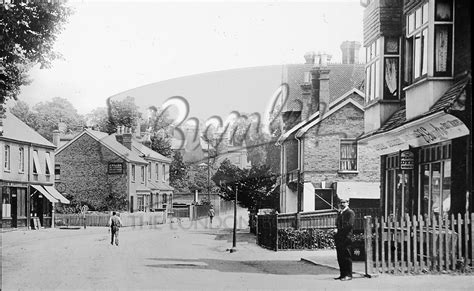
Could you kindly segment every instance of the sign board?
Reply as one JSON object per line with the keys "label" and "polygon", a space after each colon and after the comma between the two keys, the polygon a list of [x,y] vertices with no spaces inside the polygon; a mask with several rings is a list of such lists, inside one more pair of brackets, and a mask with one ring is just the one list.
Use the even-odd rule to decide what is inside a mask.
{"label": "sign board", "polygon": [[400,155],[400,169],[403,170],[410,170],[414,169],[414,153],[410,151],[402,151]]}
{"label": "sign board", "polygon": [[456,117],[452,115],[444,113],[440,113],[423,122],[415,122],[411,124],[406,124],[401,126],[395,130],[380,134],[373,139],[369,138],[368,143],[369,146],[380,155],[390,154],[402,150],[406,150],[410,147],[419,147],[429,145],[464,136],[470,134],[469,130],[463,122]]}
{"label": "sign board", "polygon": [[123,174],[123,163],[109,163],[108,166],[108,174]]}

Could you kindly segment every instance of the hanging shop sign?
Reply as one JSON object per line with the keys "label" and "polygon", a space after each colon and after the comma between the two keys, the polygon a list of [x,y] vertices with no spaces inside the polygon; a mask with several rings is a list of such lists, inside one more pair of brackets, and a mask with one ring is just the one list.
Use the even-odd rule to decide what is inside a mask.
{"label": "hanging shop sign", "polygon": [[368,145],[380,155],[390,154],[402,150],[407,150],[411,147],[419,147],[433,144],[449,140],[468,135],[470,131],[463,122],[455,116],[443,112],[439,112],[430,116],[401,126],[393,130],[377,135],[372,138],[368,138]]}
{"label": "hanging shop sign", "polygon": [[414,153],[410,151],[404,151],[400,153],[400,169],[403,170],[410,170],[414,169]]}

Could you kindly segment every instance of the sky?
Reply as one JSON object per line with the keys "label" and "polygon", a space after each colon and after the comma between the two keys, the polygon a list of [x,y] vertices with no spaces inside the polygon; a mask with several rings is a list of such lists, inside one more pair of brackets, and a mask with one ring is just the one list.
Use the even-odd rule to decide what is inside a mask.
{"label": "sky", "polygon": [[347,39],[362,42],[362,21],[363,9],[358,0],[337,1],[271,1],[267,2],[241,1],[186,2],[182,1],[167,2],[163,1],[114,1],[70,0],[69,4],[75,11],[56,41],[55,50],[63,55],[63,59],[55,61],[51,69],[41,69],[37,66],[30,71],[31,84],[23,87],[19,99],[31,105],[56,97],[67,98],[83,115],[98,107],[105,107],[107,98],[134,88],[165,80],[196,74],[239,68],[304,62],[303,55],[309,51],[324,51],[333,55],[333,60],[341,61],[340,44]]}

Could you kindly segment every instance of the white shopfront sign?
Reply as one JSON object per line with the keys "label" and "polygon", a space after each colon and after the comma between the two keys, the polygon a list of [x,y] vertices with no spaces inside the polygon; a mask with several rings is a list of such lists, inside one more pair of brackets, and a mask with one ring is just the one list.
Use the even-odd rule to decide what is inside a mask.
{"label": "white shopfront sign", "polygon": [[409,149],[409,147],[419,147],[453,139],[464,136],[469,134],[469,130],[463,122],[456,117],[442,112],[435,114],[404,125],[395,129],[367,139],[368,145],[380,155],[383,155]]}

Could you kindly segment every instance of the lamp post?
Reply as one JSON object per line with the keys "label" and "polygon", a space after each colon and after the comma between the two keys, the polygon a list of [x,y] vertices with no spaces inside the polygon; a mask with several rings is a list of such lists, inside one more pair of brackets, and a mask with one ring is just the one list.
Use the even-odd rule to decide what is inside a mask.
{"label": "lamp post", "polygon": [[234,209],[234,215],[233,234],[233,244],[231,250],[230,248],[230,253],[232,253],[237,251],[236,246],[236,236],[237,218],[237,209],[238,187],[236,184],[235,188],[235,192]]}
{"label": "lamp post", "polygon": [[208,140],[207,145],[208,151],[207,149],[208,155],[208,161],[207,165],[208,171],[207,183],[208,193],[208,200],[211,205],[210,192],[210,146],[209,144],[210,140]]}

